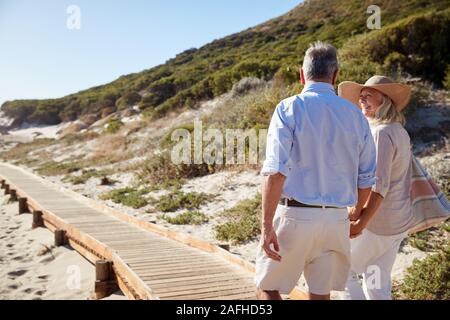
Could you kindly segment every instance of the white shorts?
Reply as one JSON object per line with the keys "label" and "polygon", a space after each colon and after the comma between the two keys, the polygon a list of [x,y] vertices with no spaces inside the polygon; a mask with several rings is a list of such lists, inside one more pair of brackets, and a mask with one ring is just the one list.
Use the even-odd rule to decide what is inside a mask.
{"label": "white shorts", "polygon": [[[378,265],[383,269],[391,271],[393,265],[401,243],[407,236],[409,232],[405,232],[397,235],[389,236],[384,236],[375,234],[365,228],[359,237],[351,240],[351,269],[356,273],[361,274],[365,273],[367,268],[371,265]],[[381,264],[378,260],[383,257],[384,258]]]}
{"label": "white shorts", "polygon": [[[343,299],[362,300],[392,300],[391,272],[401,243],[407,236],[408,232],[403,233],[391,236],[384,236],[375,234],[365,228],[361,236],[351,240],[351,274],[347,283],[347,294]],[[358,274],[363,274],[363,285],[360,284]]]}
{"label": "white shorts", "polygon": [[309,292],[318,295],[328,295],[332,290],[343,291],[350,271],[350,241],[349,237],[350,225],[347,209],[334,209],[330,208],[324,209],[289,207],[279,205],[274,218],[274,228],[278,238],[282,260],[278,262],[268,258],[260,245],[258,249],[256,261],[256,273],[255,277],[256,287],[266,291],[278,291],[282,294],[289,294],[296,286],[303,272],[309,288]]}

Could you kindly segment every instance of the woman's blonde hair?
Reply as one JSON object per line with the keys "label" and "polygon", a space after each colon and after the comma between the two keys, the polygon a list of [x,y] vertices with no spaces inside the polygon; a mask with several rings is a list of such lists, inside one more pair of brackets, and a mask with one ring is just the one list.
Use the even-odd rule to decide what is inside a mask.
{"label": "woman's blonde hair", "polygon": [[377,110],[374,117],[370,122],[376,124],[386,124],[396,122],[398,122],[405,126],[406,121],[405,117],[401,111],[398,111],[396,107],[391,98],[384,94],[383,95],[383,102]]}

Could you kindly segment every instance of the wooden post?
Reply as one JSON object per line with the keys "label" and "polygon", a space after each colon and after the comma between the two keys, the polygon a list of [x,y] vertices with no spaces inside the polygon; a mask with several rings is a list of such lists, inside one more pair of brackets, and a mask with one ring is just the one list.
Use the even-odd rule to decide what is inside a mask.
{"label": "wooden post", "polygon": [[12,202],[16,202],[18,200],[17,195],[17,194],[16,190],[10,190],[10,200],[8,201]]}
{"label": "wooden post", "polygon": [[43,217],[43,213],[40,211],[33,211],[33,219],[32,228],[35,229],[39,227],[43,227],[44,225],[42,215]]}
{"label": "wooden post", "polygon": [[10,193],[9,185],[7,184],[5,184],[4,191],[5,189],[4,194],[7,195]]}
{"label": "wooden post", "polygon": [[95,264],[96,270],[95,293],[96,299],[101,299],[108,296],[118,289],[117,283],[114,279],[114,272],[112,266],[112,260],[98,260]]}
{"label": "wooden post", "polygon": [[27,213],[30,212],[27,203],[27,198],[21,197],[20,196],[18,200],[19,204],[19,214]]}
{"label": "wooden post", "polygon": [[56,229],[54,234],[55,240],[55,246],[57,247],[62,246],[66,244],[66,231],[58,229]]}

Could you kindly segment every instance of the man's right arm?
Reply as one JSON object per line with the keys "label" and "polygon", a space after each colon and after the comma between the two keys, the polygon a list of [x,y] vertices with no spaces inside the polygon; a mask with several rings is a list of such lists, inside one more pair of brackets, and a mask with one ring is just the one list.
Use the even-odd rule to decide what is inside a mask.
{"label": "man's right arm", "polygon": [[369,197],[372,187],[376,181],[375,175],[376,171],[376,156],[377,154],[374,140],[372,136],[368,122],[364,118],[364,141],[363,146],[360,152],[359,158],[358,179],[358,201],[355,207],[351,209],[350,216],[351,220],[357,220],[359,217]]}
{"label": "man's right arm", "polygon": [[286,116],[283,104],[277,106],[272,118],[268,133],[267,141],[266,158],[261,173],[262,175],[266,176],[262,190],[262,238],[263,242],[262,245],[268,257],[279,262],[281,258],[277,253],[278,247],[277,237],[273,227],[273,221],[274,215],[283,191],[284,182],[289,173],[288,163],[293,144],[293,132],[292,123],[288,123],[290,119]]}
{"label": "man's right arm", "polygon": [[358,202],[355,207],[350,208],[349,212],[349,216],[351,221],[355,221],[358,220],[367,201],[371,192],[371,187],[367,188],[361,189],[358,189]]}
{"label": "man's right arm", "polygon": [[[276,235],[273,226],[273,218],[281,196],[285,180],[285,176],[279,173],[266,177],[262,190],[262,226],[263,248],[268,257],[276,261],[281,261],[281,256],[277,252],[279,251],[279,247]],[[271,245],[273,245],[273,251],[271,246]]]}

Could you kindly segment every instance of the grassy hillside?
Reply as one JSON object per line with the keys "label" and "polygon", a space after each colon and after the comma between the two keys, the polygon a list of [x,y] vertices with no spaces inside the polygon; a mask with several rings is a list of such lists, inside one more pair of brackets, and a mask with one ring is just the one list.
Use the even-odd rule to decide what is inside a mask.
{"label": "grassy hillside", "polygon": [[[56,124],[62,121],[74,120],[83,115],[95,113],[100,116],[138,104],[149,117],[161,117],[171,111],[182,108],[194,108],[200,101],[218,96],[230,90],[233,85],[244,77],[256,77],[268,80],[274,77],[288,84],[297,81],[297,70],[303,54],[309,43],[316,40],[328,40],[342,50],[342,79],[362,80],[375,71],[401,70],[415,76],[420,76],[440,86],[445,78],[445,71],[450,62],[449,46],[450,16],[447,0],[357,1],[310,0],[298,6],[285,15],[239,33],[212,42],[198,49],[189,49],[164,64],[142,72],[121,77],[113,82],[58,99],[46,100],[19,100],[5,103],[2,108],[6,115],[16,119],[15,126],[25,121],[46,124]],[[369,32],[366,26],[367,6],[377,3],[382,9],[382,30]]]}

